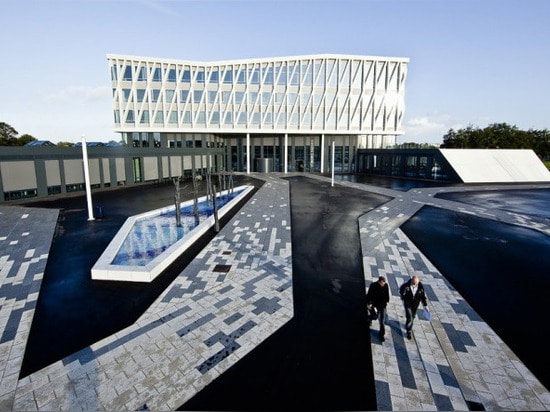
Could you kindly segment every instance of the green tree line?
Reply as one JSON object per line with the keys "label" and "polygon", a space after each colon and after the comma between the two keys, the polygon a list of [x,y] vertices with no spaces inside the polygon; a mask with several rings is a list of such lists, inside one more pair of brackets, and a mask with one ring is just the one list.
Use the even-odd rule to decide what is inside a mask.
{"label": "green tree line", "polygon": [[541,130],[521,130],[514,126],[509,125],[505,123],[494,123],[482,129],[470,126],[456,130],[450,129],[443,137],[443,142],[440,148],[471,148],[514,149],[531,149],[542,159],[546,159],[550,158],[550,133],[547,129]]}
{"label": "green tree line", "polygon": [[[38,140],[33,136],[28,134],[24,134],[20,136],[16,129],[10,125],[4,122],[0,122],[0,146],[23,146],[30,142]],[[71,147],[75,144],[71,142],[60,142],[55,145],[61,147]]]}

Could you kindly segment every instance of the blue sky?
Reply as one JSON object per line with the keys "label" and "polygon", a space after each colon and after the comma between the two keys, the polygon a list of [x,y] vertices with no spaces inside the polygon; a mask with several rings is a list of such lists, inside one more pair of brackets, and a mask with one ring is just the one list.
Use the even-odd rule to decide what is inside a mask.
{"label": "blue sky", "polygon": [[0,28],[0,121],[11,125],[21,134],[30,134],[41,140],[78,142],[83,133],[89,141],[120,140],[114,130],[109,72],[106,57],[108,53],[188,60],[209,61],[331,53],[410,58],[405,91],[404,135],[397,142],[442,142],[442,136],[451,128],[484,127],[492,123],[503,122],[525,129],[550,129],[550,0],[187,0],[4,0],[0,6],[2,21]]}

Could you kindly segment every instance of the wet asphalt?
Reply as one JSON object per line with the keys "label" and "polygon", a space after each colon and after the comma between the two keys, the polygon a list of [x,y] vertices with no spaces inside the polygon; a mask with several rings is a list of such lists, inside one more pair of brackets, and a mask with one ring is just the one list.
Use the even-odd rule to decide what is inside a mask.
{"label": "wet asphalt", "polygon": [[365,316],[366,298],[358,224],[358,217],[388,200],[383,196],[338,186],[331,188],[330,184],[300,177],[291,177],[290,182],[294,310],[294,318],[244,358],[182,406],[180,410],[283,410],[291,407],[300,410],[376,410],[376,401],[369,328]]}

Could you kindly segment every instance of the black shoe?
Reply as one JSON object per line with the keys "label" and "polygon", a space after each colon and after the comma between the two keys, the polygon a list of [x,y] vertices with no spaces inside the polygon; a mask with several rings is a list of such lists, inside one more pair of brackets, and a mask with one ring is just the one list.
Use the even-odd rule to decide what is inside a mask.
{"label": "black shoe", "polygon": [[411,332],[407,332],[407,339],[411,340],[412,339],[412,335]]}

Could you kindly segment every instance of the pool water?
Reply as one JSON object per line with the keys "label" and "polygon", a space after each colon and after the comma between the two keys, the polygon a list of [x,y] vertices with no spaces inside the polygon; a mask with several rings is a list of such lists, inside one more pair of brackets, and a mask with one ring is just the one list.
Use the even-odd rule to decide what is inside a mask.
{"label": "pool water", "polygon": [[[193,204],[181,207],[181,226],[177,226],[175,209],[160,214],[136,220],[132,228],[126,237],[111,264],[116,265],[142,266],[146,265],[190,232],[214,213],[212,200],[198,201],[199,221],[196,221]],[[239,190],[231,193],[216,197],[216,203],[218,210],[243,191]]]}

